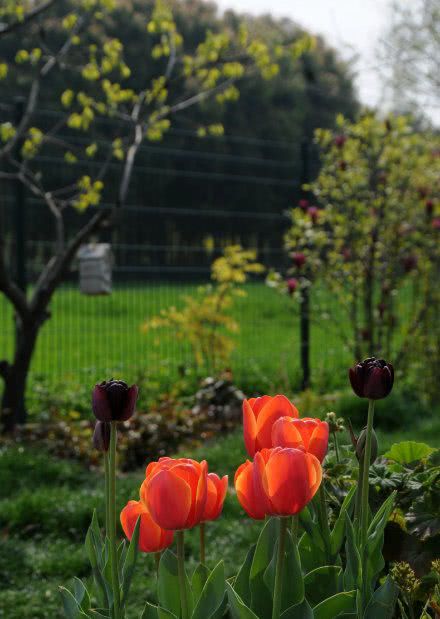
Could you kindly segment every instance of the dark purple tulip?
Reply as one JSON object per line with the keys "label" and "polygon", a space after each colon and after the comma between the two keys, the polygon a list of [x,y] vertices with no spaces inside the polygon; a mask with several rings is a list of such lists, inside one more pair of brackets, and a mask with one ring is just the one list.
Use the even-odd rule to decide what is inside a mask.
{"label": "dark purple tulip", "polygon": [[295,292],[298,286],[298,280],[295,278],[288,278],[286,282],[288,293],[291,295]]}
{"label": "dark purple tulip", "polygon": [[95,417],[100,421],[106,422],[117,421],[126,421],[134,414],[136,402],[138,395],[138,388],[136,385],[128,386],[125,382],[117,380],[112,380],[108,381],[104,381],[94,387],[92,394],[92,406]]}
{"label": "dark purple tulip", "polygon": [[361,398],[366,398],[375,400],[384,398],[389,395],[392,389],[394,380],[394,373],[393,366],[382,359],[373,358],[368,358],[349,369],[349,377],[354,393]]}
{"label": "dark purple tulip", "polygon": [[93,444],[95,448],[99,451],[103,452],[107,452],[109,448],[110,442],[110,438],[111,428],[110,423],[107,422],[97,421],[95,427],[93,437]]}

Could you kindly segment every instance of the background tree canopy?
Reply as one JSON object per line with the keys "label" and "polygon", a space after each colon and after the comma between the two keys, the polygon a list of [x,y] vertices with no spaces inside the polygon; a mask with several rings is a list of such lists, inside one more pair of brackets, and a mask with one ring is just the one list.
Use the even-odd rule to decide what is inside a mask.
{"label": "background tree canopy", "polygon": [[[300,143],[305,138],[311,140],[315,127],[332,127],[337,111],[352,119],[358,108],[349,69],[323,39],[317,38],[312,50],[297,58],[280,58],[280,74],[269,81],[257,74],[240,85],[239,103],[234,105],[226,101],[220,107],[216,101],[208,101],[179,115],[173,127],[157,145],[153,140],[139,151],[137,161],[138,170],[127,197],[127,204],[178,209],[199,208],[272,213],[281,213],[298,196],[300,169]],[[244,19],[250,32],[276,47],[299,39],[306,33],[288,19],[276,20],[269,16],[258,17],[240,16],[230,10],[221,17],[215,4],[187,0],[171,3],[178,30],[183,36],[184,48],[192,49],[203,40],[207,30],[216,33],[226,30],[238,33]],[[152,0],[123,0],[114,11],[104,14],[101,26],[87,31],[86,42],[100,50],[105,38],[116,37],[123,43],[126,65],[136,68],[124,82],[124,87],[137,90],[157,74],[157,63],[151,60],[152,38],[145,36],[146,15],[152,13]],[[200,244],[207,235],[216,233],[217,222],[206,220],[195,233],[193,224],[188,218],[177,221],[165,220],[162,214],[155,212],[148,226],[137,225],[134,213],[124,216],[123,231],[119,230],[118,239],[134,243],[150,243],[159,240],[165,244]],[[67,87],[76,90],[82,78],[72,67],[48,75],[41,101],[41,108],[52,112],[62,108],[60,97]],[[49,42],[62,41],[61,22],[54,14],[64,15],[69,1],[63,0],[51,7],[49,14],[38,16],[29,27],[22,31],[24,48],[28,48],[27,38],[38,36]],[[27,77],[26,71],[10,71],[3,83],[9,99],[26,91]],[[14,61],[17,51],[16,37],[3,37],[0,41],[0,60],[10,63]],[[117,137],[117,123],[96,124],[93,130],[97,139]],[[229,182],[228,176],[232,173],[254,178],[261,175],[274,181],[265,183]],[[38,240],[47,240],[50,218],[38,213]],[[218,230],[218,237],[239,238],[232,223],[229,228]],[[102,201],[109,201],[115,190],[107,180]],[[204,126],[212,126],[213,135],[200,128],[201,118]],[[282,224],[274,233],[278,242],[282,237]],[[65,174],[64,170],[54,167],[53,174]],[[255,159],[265,159],[266,165],[255,164]],[[260,244],[255,235],[247,242]],[[179,84],[173,84],[174,91],[178,93]],[[267,223],[262,220],[262,234]]]}

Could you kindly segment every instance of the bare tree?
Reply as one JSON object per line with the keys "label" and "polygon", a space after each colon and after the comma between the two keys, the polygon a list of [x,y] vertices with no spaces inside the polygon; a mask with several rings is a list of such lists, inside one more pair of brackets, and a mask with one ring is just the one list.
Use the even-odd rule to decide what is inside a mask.
{"label": "bare tree", "polygon": [[409,3],[394,1],[391,8],[391,23],[380,42],[378,51],[384,83],[390,94],[393,107],[401,112],[416,111],[421,116],[438,118],[440,110],[440,4],[439,0],[415,0]]}

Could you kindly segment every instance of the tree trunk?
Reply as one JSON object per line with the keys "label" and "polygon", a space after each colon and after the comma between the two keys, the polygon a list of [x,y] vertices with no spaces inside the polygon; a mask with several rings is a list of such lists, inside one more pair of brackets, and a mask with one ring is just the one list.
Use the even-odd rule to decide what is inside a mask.
{"label": "tree trunk", "polygon": [[25,326],[21,323],[17,325],[15,344],[15,355],[12,363],[3,362],[2,373],[4,381],[4,390],[1,405],[1,410],[2,424],[4,432],[8,433],[12,432],[17,424],[25,424],[27,415],[25,403],[25,396],[28,373],[39,330],[41,324],[36,323]]}

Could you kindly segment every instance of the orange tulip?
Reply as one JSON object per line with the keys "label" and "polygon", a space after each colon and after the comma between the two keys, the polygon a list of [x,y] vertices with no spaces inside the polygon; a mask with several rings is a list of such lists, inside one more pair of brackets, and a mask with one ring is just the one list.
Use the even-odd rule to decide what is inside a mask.
{"label": "orange tulip", "polygon": [[317,419],[308,418],[296,419],[289,417],[281,417],[273,424],[272,431],[272,447],[302,447],[308,452],[312,454],[322,463],[325,457],[328,448],[329,428],[327,423]]}
{"label": "orange tulip", "polygon": [[272,427],[276,420],[283,417],[299,418],[299,413],[295,406],[283,395],[277,395],[273,397],[267,395],[257,398],[252,398],[243,402],[243,423],[244,439],[247,452],[252,458],[258,450],[259,451],[264,448],[272,448]]}
{"label": "orange tulip", "polygon": [[322,477],[321,465],[315,456],[300,449],[292,448],[278,448],[264,449],[256,454],[253,463],[247,462],[240,466],[235,475],[235,485],[238,499],[244,510],[254,519],[262,519],[265,515],[286,516],[297,514],[310,502],[319,487]]}
{"label": "orange tulip", "polygon": [[141,499],[147,507],[154,521],[161,527],[167,530],[175,530],[190,529],[200,523],[205,507],[207,499],[207,464],[205,460],[200,463],[190,459],[174,459],[166,457],[149,464],[146,471],[146,478],[141,487],[140,493]]}
{"label": "orange tulip", "polygon": [[205,507],[202,515],[201,522],[216,520],[220,515],[223,508],[223,505],[226,495],[228,483],[228,476],[225,476],[220,479],[215,473],[209,473],[207,477],[207,495]]}
{"label": "orange tulip", "polygon": [[140,516],[139,550],[146,553],[159,552],[170,546],[173,541],[174,532],[164,530],[155,523],[144,504],[139,501],[130,500],[121,512],[120,519],[123,530],[128,540],[131,540],[138,517]]}

